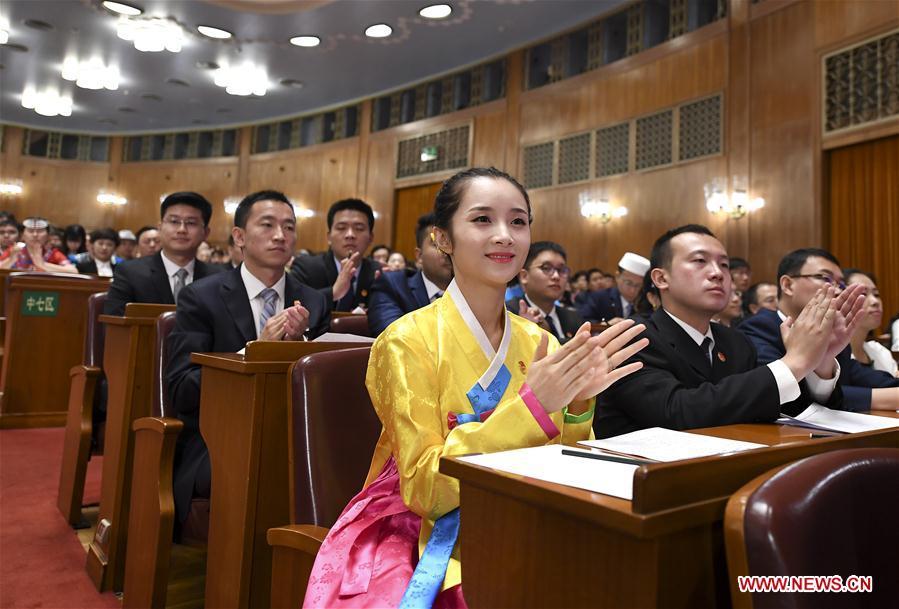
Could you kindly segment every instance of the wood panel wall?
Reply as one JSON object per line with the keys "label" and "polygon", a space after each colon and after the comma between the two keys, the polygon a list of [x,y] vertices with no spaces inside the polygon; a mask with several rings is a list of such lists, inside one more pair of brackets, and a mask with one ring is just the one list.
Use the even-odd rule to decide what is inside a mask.
{"label": "wood panel wall", "polygon": [[[465,123],[472,127],[472,164],[495,165],[519,176],[522,146],[606,126],[721,91],[725,99],[724,154],[666,168],[532,191],[535,219],[533,239],[556,239],[567,247],[573,268],[598,266],[611,271],[625,249],[647,253],[655,237],[668,227],[688,222],[704,222],[722,238],[732,254],[750,258],[756,279],[772,279],[779,257],[789,249],[825,243],[821,200],[827,171],[822,161],[825,148],[899,132],[899,120],[833,138],[820,135],[821,58],[826,53],[899,26],[899,2],[859,0],[763,0],[730,0],[727,19],[608,66],[532,91],[522,91],[523,50],[508,55],[506,97],[484,105],[370,134],[371,103],[363,102],[359,137],[303,149],[250,156],[250,128],[243,129],[239,158],[200,161],[121,163],[121,138],[113,138],[113,161],[106,165],[49,161],[20,157],[21,132],[7,127],[0,177],[22,177],[27,190],[19,200],[0,199],[0,207],[44,214],[61,224],[77,220],[87,225],[114,224],[135,229],[156,219],[159,194],[187,187],[206,194],[216,204],[211,241],[226,240],[231,220],[223,214],[222,199],[264,188],[280,189],[316,214],[300,222],[298,247],[325,248],[325,211],[335,199],[356,195],[370,201],[377,213],[375,242],[393,242],[395,191],[441,180],[446,174],[395,180],[398,141]],[[738,221],[715,218],[704,209],[703,185],[714,177],[747,176],[752,194],[764,196],[769,205],[753,216]],[[585,192],[629,207],[630,215],[605,225],[579,217],[578,195]],[[111,211],[95,203],[97,189],[111,186],[132,200],[126,209]]]}

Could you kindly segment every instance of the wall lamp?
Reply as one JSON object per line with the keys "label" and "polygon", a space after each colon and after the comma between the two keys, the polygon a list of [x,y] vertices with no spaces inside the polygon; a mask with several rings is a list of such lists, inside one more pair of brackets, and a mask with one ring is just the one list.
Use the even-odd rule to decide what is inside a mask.
{"label": "wall lamp", "polygon": [[727,186],[727,179],[719,178],[704,186],[706,206],[711,213],[716,215],[723,214],[735,219],[739,219],[764,207],[765,199],[761,197],[751,197],[745,185],[747,180],[734,178],[734,186],[729,192]]}
{"label": "wall lamp", "polygon": [[580,200],[580,210],[583,217],[588,218],[597,218],[601,223],[606,224],[616,218],[620,218],[627,215],[628,211],[624,206],[613,207],[607,199],[593,200],[582,194]]}

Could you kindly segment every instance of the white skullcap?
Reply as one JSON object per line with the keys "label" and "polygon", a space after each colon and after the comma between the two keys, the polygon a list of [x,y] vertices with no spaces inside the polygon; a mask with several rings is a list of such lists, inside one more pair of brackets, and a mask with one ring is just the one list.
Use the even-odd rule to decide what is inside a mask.
{"label": "white skullcap", "polygon": [[618,266],[624,270],[633,273],[642,277],[650,270],[650,261],[644,257],[634,253],[626,252],[619,261]]}

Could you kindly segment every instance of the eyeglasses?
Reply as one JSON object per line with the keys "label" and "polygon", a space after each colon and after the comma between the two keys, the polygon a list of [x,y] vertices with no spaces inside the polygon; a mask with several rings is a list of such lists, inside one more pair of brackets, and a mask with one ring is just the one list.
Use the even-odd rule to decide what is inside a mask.
{"label": "eyeglasses", "polygon": [[620,278],[621,283],[626,287],[634,289],[638,289],[642,287],[642,283],[635,282],[626,278]]}
{"label": "eyeglasses", "polygon": [[570,272],[570,268],[566,266],[561,266],[557,267],[552,265],[548,263],[545,263],[537,267],[530,267],[533,268],[538,268],[542,273],[548,277],[551,277],[554,272],[559,274],[560,278],[567,278]]}
{"label": "eyeglasses", "polygon": [[193,230],[202,226],[201,222],[194,218],[183,219],[175,216],[168,216],[162,220],[163,222],[173,228],[178,229],[183,225],[187,230]]}
{"label": "eyeglasses", "polygon": [[842,290],[846,289],[846,284],[843,280],[838,281],[833,277],[829,275],[818,273],[820,274],[802,274],[788,275],[793,278],[811,278],[816,279],[826,284],[835,286]]}

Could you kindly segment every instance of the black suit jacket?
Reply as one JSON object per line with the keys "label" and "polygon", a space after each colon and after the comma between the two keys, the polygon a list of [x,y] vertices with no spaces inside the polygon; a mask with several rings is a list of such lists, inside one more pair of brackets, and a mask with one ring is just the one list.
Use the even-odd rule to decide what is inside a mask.
{"label": "black suit jacket", "polygon": [[[201,366],[191,363],[190,358],[192,352],[235,352],[245,347],[246,343],[258,337],[249,298],[238,269],[216,274],[190,284],[180,292],[175,327],[168,339],[169,361],[166,373],[167,390],[178,418],[184,422],[184,428],[178,439],[178,452],[174,484],[176,506],[181,519],[187,514],[198,467],[206,454],[206,446],[199,432]],[[330,307],[321,294],[287,276],[285,288],[285,304],[299,300],[310,313],[307,337],[312,339],[327,331],[330,323]]]}
{"label": "black suit jacket", "polygon": [[384,272],[375,280],[372,286],[367,314],[371,335],[376,337],[392,323],[407,313],[426,306],[430,303],[421,270],[407,277],[405,273],[396,271]]}
{"label": "black suit jacket", "polygon": [[[851,347],[848,347],[836,357],[841,369],[839,383],[843,393],[843,401],[839,409],[851,411],[866,411],[871,409],[871,388],[895,387],[899,386],[899,380],[887,373],[866,367],[851,358]],[[762,308],[758,313],[744,320],[738,328],[754,345],[758,354],[758,363],[763,364],[782,358],[786,351],[780,331],[781,320],[777,312]]]}
{"label": "black suit jacket", "polygon": [[[797,400],[781,405],[775,377],[766,366],[758,367],[755,349],[746,337],[736,331],[716,323],[711,324],[715,344],[711,367],[699,346],[663,309],[659,309],[645,322],[646,330],[643,335],[649,339],[650,344],[629,361],[642,361],[643,368],[617,382],[600,394],[593,428],[597,437],[608,437],[655,426],[678,430],[741,423],[772,422],[778,418],[780,412],[797,415],[812,402],[806,383],[800,382],[801,395]],[[831,407],[842,398],[837,387],[828,403]]]}
{"label": "black suit jacket", "polygon": [[338,277],[338,271],[332,251],[329,249],[322,254],[312,256],[306,255],[299,255],[295,257],[289,273],[301,283],[318,290],[324,295],[334,310],[345,311],[350,311],[361,305],[367,308],[369,301],[370,293],[379,265],[367,257],[362,258],[351,305],[338,308],[337,303],[334,299],[332,288]]}
{"label": "black suit jacket", "polygon": [[[126,304],[131,302],[161,304],[175,304],[168,276],[160,252],[151,256],[125,261],[115,266],[113,280],[108,291],[104,307],[104,314],[124,316]],[[221,271],[219,267],[195,260],[193,282]]]}
{"label": "black suit jacket", "polygon": [[[76,262],[75,265],[78,272],[84,274],[98,274],[98,270],[96,262],[92,257],[87,260],[82,262]],[[110,262],[114,272],[117,266],[114,257]]]}
{"label": "black suit jacket", "polygon": [[598,322],[610,320],[616,317],[623,318],[627,317],[622,309],[620,292],[617,287],[612,287],[607,289],[590,292],[582,303],[578,308],[578,312],[583,318],[592,322]]}
{"label": "black suit jacket", "polygon": [[[584,321],[575,309],[567,307],[563,307],[556,305],[555,309],[561,322],[561,330],[563,337],[556,336],[560,343],[564,343],[571,339]],[[519,299],[513,298],[506,301],[505,305],[508,310],[513,313],[518,314],[519,310]]]}

